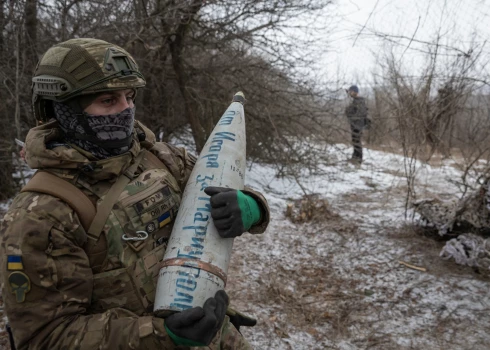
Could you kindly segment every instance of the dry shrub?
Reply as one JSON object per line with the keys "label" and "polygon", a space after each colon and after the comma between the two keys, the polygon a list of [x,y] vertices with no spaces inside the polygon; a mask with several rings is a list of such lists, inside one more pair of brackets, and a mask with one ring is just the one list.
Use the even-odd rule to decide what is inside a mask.
{"label": "dry shrub", "polygon": [[294,202],[287,205],[286,211],[285,215],[294,223],[301,223],[313,221],[322,221],[333,218],[339,217],[339,215],[333,212],[327,199],[320,198],[318,194],[311,194],[309,195],[305,195],[300,199],[294,201]]}

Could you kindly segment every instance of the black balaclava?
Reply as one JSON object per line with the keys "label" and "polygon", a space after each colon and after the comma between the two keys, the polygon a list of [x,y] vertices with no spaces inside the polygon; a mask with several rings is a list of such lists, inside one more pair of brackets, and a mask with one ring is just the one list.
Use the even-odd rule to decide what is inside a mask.
{"label": "black balaclava", "polygon": [[[119,155],[128,151],[131,146],[134,123],[135,107],[126,109],[117,114],[107,115],[92,115],[88,114],[81,109],[79,103],[74,104],[72,103],[66,104],[54,102],[54,106],[55,118],[59,123],[64,135],[64,139],[67,143],[71,143],[90,153],[98,159],[103,159]],[[74,109],[81,110],[78,112]]]}

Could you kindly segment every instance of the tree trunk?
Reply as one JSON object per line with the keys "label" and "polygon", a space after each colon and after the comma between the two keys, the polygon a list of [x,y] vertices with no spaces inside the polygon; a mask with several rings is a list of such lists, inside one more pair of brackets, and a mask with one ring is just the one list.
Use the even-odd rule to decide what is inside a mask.
{"label": "tree trunk", "polygon": [[5,25],[4,12],[4,8],[5,0],[0,0],[0,57],[4,58],[3,57],[4,47],[4,43],[3,32]]}
{"label": "tree trunk", "polygon": [[15,137],[22,140],[22,134],[20,116],[20,97],[21,99],[20,83],[22,78],[21,75],[21,70],[20,63],[22,57],[21,52],[21,35],[20,29],[16,39],[16,50],[15,54],[16,58],[15,77],[15,103],[14,120],[15,128],[16,132]]}
{"label": "tree trunk", "polygon": [[196,151],[199,153],[202,149],[206,141],[206,133],[193,106],[192,100],[192,96],[188,88],[188,75],[185,69],[182,55],[183,51],[185,38],[193,18],[201,8],[203,4],[203,2],[199,0],[194,0],[188,8],[179,11],[181,16],[180,18],[180,22],[174,34],[170,36],[168,40],[172,57],[172,64],[184,103],[184,111],[186,118],[189,122],[191,127],[196,146]]}
{"label": "tree trunk", "polygon": [[24,45],[25,55],[25,73],[29,76],[31,76],[33,72],[38,59],[37,54],[37,0],[26,0],[25,9],[25,41]]}
{"label": "tree trunk", "polygon": [[[11,198],[15,193],[16,188],[15,183],[12,177],[13,170],[12,157],[14,132],[13,132],[11,116],[13,111],[7,107],[9,102],[12,101],[12,97],[9,92],[4,83],[0,86],[0,100],[8,102],[6,103],[0,105],[0,200],[5,200]],[[10,73],[11,72],[8,68],[7,52],[8,50],[8,38],[4,38],[3,33],[7,22],[3,8],[5,2],[4,0],[0,0],[0,70]]]}

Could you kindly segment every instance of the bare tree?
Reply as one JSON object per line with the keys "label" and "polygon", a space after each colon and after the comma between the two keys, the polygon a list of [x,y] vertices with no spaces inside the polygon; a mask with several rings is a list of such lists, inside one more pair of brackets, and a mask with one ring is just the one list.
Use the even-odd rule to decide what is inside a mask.
{"label": "bare tree", "polygon": [[485,75],[481,62],[484,58],[482,46],[475,45],[465,53],[449,46],[441,48],[437,40],[433,43],[425,43],[426,65],[415,75],[404,67],[402,63],[393,53],[388,54],[380,63],[382,70],[381,78],[377,80],[375,114],[382,115],[384,120],[388,121],[385,126],[384,141],[389,138],[396,141],[402,148],[404,156],[405,173],[408,188],[406,205],[415,197],[414,182],[420,165],[417,161],[429,162],[435,154],[444,158],[457,157],[456,166],[460,168],[463,174],[461,179],[451,179],[455,184],[460,186],[463,194],[467,191],[470,182],[478,177],[478,159],[489,157],[488,136],[487,128],[490,121],[488,111],[488,101],[483,96],[487,94]]}
{"label": "bare tree", "polygon": [[[197,150],[200,150],[231,97],[238,90],[243,90],[250,102],[247,107],[248,152],[252,159],[273,162],[285,162],[291,169],[308,160],[313,166],[316,152],[305,146],[311,136],[323,134],[330,127],[325,117],[328,103],[304,74],[306,68],[315,64],[315,46],[320,51],[325,48],[319,44],[319,35],[310,38],[305,33],[324,30],[325,10],[331,4],[331,0],[300,0],[271,2],[266,0],[201,1],[193,0],[122,0],[116,5],[96,0],[25,0],[21,2],[2,2],[2,24],[5,29],[0,42],[4,53],[9,52],[1,64],[2,85],[0,94],[5,97],[10,113],[3,113],[0,122],[9,127],[2,128],[2,161],[10,163],[10,153],[14,150],[13,137],[23,138],[34,122],[30,108],[30,78],[39,55],[55,43],[74,37],[95,37],[121,45],[133,53],[147,80],[147,88],[138,93],[138,118],[155,131],[164,130],[166,138],[179,133],[185,126],[190,126]],[[15,125],[14,133],[10,125]]]}

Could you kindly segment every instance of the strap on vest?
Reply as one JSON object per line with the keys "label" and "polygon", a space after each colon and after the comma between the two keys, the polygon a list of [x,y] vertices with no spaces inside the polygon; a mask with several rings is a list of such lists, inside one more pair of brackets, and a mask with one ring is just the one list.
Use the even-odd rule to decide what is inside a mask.
{"label": "strap on vest", "polygon": [[152,153],[143,149],[138,155],[133,163],[116,181],[102,201],[96,208],[87,196],[81,190],[71,183],[48,172],[44,171],[37,171],[28,183],[22,188],[21,192],[37,192],[51,195],[62,200],[70,206],[77,214],[83,227],[91,239],[98,240],[109,214],[120,195],[128,183],[133,179],[139,165],[144,156]]}
{"label": "strap on vest", "polygon": [[150,151],[147,151],[144,158],[151,164],[156,168],[159,169],[163,168],[168,170],[168,167],[155,155]]}
{"label": "strap on vest", "polygon": [[21,189],[21,192],[37,192],[51,195],[62,200],[70,206],[77,214],[80,220],[82,227],[87,231],[93,219],[96,215],[96,210],[93,204],[87,196],[79,188],[67,181],[60,178],[55,175],[45,171],[37,171],[30,181]]}
{"label": "strap on vest", "polygon": [[89,237],[97,241],[98,240],[109,215],[120,195],[126,186],[133,178],[143,157],[147,151],[143,149],[138,155],[133,163],[116,181],[112,186],[100,204],[98,204],[96,214],[87,232]]}

